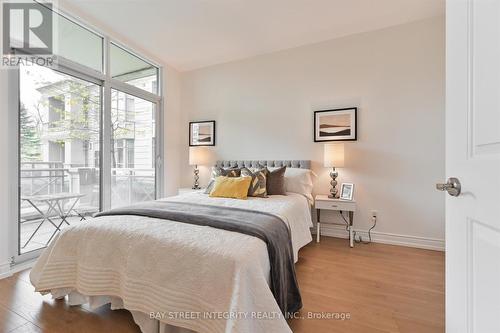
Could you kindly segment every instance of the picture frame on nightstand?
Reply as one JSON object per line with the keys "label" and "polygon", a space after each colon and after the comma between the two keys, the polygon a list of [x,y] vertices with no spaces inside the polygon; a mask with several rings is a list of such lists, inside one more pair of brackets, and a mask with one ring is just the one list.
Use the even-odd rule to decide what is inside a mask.
{"label": "picture frame on nightstand", "polygon": [[353,201],[354,184],[350,183],[343,183],[341,184],[340,199],[343,200]]}

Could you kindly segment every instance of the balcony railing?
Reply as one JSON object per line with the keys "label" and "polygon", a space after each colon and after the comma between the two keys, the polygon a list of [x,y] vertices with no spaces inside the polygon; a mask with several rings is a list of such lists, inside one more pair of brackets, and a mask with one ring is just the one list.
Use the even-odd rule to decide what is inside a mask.
{"label": "balcony railing", "polygon": [[[53,238],[56,231],[54,225],[59,225],[63,228],[70,224],[80,223],[99,210],[100,202],[100,169],[66,164],[59,162],[25,162],[21,164],[20,176],[22,201],[20,215],[20,236],[21,252],[23,253],[42,248]],[[114,168],[111,171],[111,201],[113,207],[122,206],[140,201],[153,200],[155,196],[155,169],[136,169]],[[73,199],[63,200],[58,200],[57,204],[63,207],[59,209],[53,209],[55,200],[51,209],[48,202],[33,202],[30,197],[41,195],[57,198],[59,193],[84,194],[81,197],[77,196]],[[64,220],[60,214],[61,210],[65,212]],[[76,202],[74,209],[70,207]],[[54,224],[48,223],[49,218]]]}
{"label": "balcony railing", "polygon": [[134,203],[135,202],[146,201],[155,199],[155,169],[113,168],[112,171],[111,187],[112,197],[112,206],[115,207]]}
{"label": "balcony railing", "polygon": [[[87,209],[94,207],[96,211],[99,209],[100,197],[100,190],[99,169],[74,165],[70,165],[59,162],[21,162],[21,169],[20,177],[21,187],[21,196],[46,195],[55,194],[64,192],[84,194],[77,206],[83,206]],[[154,200],[155,196],[155,169],[118,168],[111,169],[111,181],[112,207],[128,205],[140,201]],[[23,209],[30,209],[24,202],[21,207],[21,218],[23,218]]]}

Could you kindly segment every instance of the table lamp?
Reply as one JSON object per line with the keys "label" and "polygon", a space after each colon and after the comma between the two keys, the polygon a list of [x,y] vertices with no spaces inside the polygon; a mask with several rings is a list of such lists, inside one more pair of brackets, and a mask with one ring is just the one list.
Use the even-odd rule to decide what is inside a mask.
{"label": "table lamp", "polygon": [[206,165],[210,163],[210,152],[208,148],[204,147],[189,147],[189,165],[194,166],[194,181],[192,189],[201,189],[198,182],[199,180],[199,172],[198,165]]}
{"label": "table lamp", "polygon": [[338,191],[336,187],[337,183],[336,178],[338,177],[338,173],[335,168],[340,168],[344,167],[344,143],[338,144],[324,144],[324,167],[333,169],[330,173],[331,180],[330,182],[331,186],[329,198],[337,198]]}

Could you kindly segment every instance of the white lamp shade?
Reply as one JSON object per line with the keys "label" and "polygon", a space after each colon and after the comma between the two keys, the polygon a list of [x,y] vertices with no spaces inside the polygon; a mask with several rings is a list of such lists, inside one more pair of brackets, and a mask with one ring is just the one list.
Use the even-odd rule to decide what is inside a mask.
{"label": "white lamp shade", "polygon": [[206,165],[210,164],[211,160],[211,151],[206,147],[190,147],[189,150],[189,165]]}
{"label": "white lamp shade", "polygon": [[338,144],[324,144],[324,167],[333,168],[331,167],[340,168],[344,167],[344,162],[345,158],[344,153],[344,143]]}

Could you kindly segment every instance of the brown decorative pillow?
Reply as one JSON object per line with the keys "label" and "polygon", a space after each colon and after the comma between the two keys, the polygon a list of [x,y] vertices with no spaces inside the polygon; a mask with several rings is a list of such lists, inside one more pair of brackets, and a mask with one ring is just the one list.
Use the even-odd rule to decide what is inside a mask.
{"label": "brown decorative pillow", "polygon": [[267,197],[266,180],[266,175],[268,171],[266,168],[255,170],[251,170],[245,167],[241,168],[241,176],[246,176],[251,177],[251,182],[248,191],[248,196],[257,197]]}
{"label": "brown decorative pillow", "polygon": [[267,172],[266,176],[267,176],[266,184],[267,194],[270,195],[286,195],[285,182],[284,174],[286,170],[286,166],[282,167],[272,171],[266,168]]}
{"label": "brown decorative pillow", "polygon": [[236,167],[232,168],[228,168],[226,169],[219,167],[212,167],[212,176],[210,181],[204,193],[209,194],[213,188],[215,178],[220,176],[233,177],[240,177],[241,171],[241,169]]}

